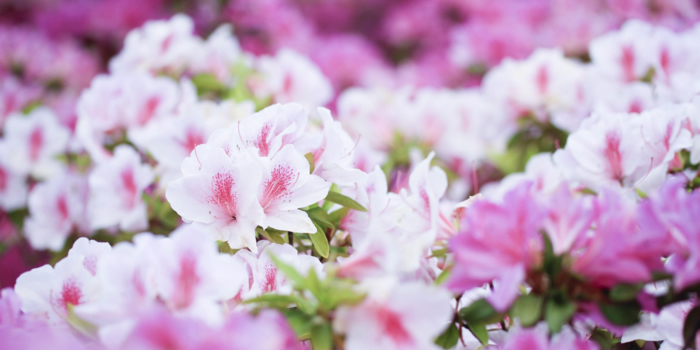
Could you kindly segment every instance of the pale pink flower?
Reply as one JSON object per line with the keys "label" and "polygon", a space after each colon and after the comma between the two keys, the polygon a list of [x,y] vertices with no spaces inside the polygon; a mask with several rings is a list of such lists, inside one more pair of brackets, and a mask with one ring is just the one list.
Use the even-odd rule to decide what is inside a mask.
{"label": "pale pink flower", "polygon": [[[27,202],[27,196],[28,192],[27,179],[26,175],[17,173],[8,166],[4,158],[0,158],[0,207],[6,211],[9,211],[20,208],[25,206]],[[0,144],[0,150],[4,147]]]}
{"label": "pale pink flower", "polygon": [[83,92],[77,104],[78,120],[75,133],[93,159],[99,162],[109,158],[109,153],[103,146],[120,142],[126,130],[128,138],[140,148],[144,148],[150,135],[149,128],[157,128],[155,121],[172,118],[174,110],[180,98],[180,91],[177,84],[171,79],[163,77],[153,77],[144,73],[128,72],[114,75],[101,75],[95,78],[90,87]]}
{"label": "pale pink flower", "polygon": [[143,191],[154,181],[154,173],[149,165],[141,163],[141,157],[131,146],[121,145],[114,149],[114,157],[96,166],[89,176],[90,198],[88,204],[88,210],[91,228],[95,230],[118,226],[121,230],[130,231],[138,231],[148,227],[146,205],[142,198]]}
{"label": "pale pink flower", "polygon": [[317,108],[323,122],[323,133],[320,145],[312,151],[314,157],[315,165],[314,174],[329,182],[335,183],[341,186],[346,186],[354,184],[356,180],[364,174],[361,170],[355,168],[353,162],[353,154],[356,143],[350,137],[343,129],[342,125],[338,122],[333,120],[329,110],[322,108]]}
{"label": "pale pink flower", "polygon": [[69,256],[60,261],[53,267],[46,265],[24,273],[16,280],[15,291],[21,300],[21,309],[27,316],[45,321],[53,325],[65,324],[64,319],[68,317],[68,305],[75,306],[90,302],[98,297],[101,290],[99,279],[94,275],[100,258],[112,248],[106,243],[90,242],[84,237],[75,242],[74,249],[69,250]]}
{"label": "pale pink flower", "polygon": [[252,102],[236,103],[229,101],[218,103],[207,101],[200,101],[188,105],[173,119],[158,121],[150,131],[154,133],[148,137],[146,149],[158,163],[156,170],[161,176],[159,183],[163,188],[171,181],[181,177],[180,167],[183,160],[188,157],[197,145],[204,144],[215,131],[229,126],[254,112],[254,106]]}
{"label": "pale pink flower", "polygon": [[450,305],[450,295],[443,290],[416,282],[408,282],[397,285],[388,280],[383,283],[378,283],[372,286],[366,299],[361,303],[351,307],[345,306],[338,309],[334,323],[334,329],[338,332],[346,334],[345,348],[349,350],[398,349],[439,349],[433,342],[451,320],[453,311]]}
{"label": "pale pink flower", "polygon": [[242,260],[246,265],[246,269],[248,272],[248,281],[243,285],[234,298],[236,302],[258,296],[265,293],[290,294],[293,286],[287,279],[284,273],[282,273],[272,259],[272,257],[294,268],[302,275],[306,275],[311,269],[315,270],[317,276],[323,276],[323,266],[317,258],[304,254],[299,254],[295,248],[288,244],[278,244],[267,241],[259,241],[257,244],[257,254],[246,250],[241,250],[234,255]]}
{"label": "pale pink flower", "polygon": [[66,128],[59,124],[56,116],[50,109],[43,107],[35,108],[28,116],[16,113],[7,118],[4,129],[4,137],[0,143],[0,155],[8,167],[18,174],[27,174],[37,178],[47,178],[59,172],[61,168],[60,163],[57,157],[65,152],[70,138],[70,132]]}
{"label": "pale pink flower", "polygon": [[258,200],[265,213],[264,227],[271,227],[278,230],[305,233],[316,233],[316,228],[306,213],[298,209],[320,202],[326,197],[331,184],[314,174],[310,174],[309,162],[300,154],[296,150],[293,145],[285,145],[272,159],[264,157],[259,159],[263,170],[261,184],[258,188]]}
{"label": "pale pink flower", "polygon": [[272,96],[275,102],[282,103],[297,102],[310,107],[325,106],[333,96],[333,89],[331,84],[318,67],[306,57],[290,49],[281,49],[274,57],[264,56],[260,57],[256,63],[257,69],[262,76],[260,81],[255,83],[254,93],[260,97]]}
{"label": "pale pink flower", "polygon": [[245,278],[244,267],[239,261],[228,254],[219,253],[216,244],[210,240],[202,239],[207,233],[201,228],[196,226],[185,225],[173,232],[168,239],[160,240],[154,245],[155,250],[150,253],[156,255],[153,277],[155,281],[158,298],[174,313],[189,315],[200,319],[209,324],[221,324],[224,315],[223,302],[234,297],[244,283]]}
{"label": "pale pink flower", "polygon": [[531,112],[538,119],[544,121],[550,121],[559,128],[571,131],[576,130],[581,120],[587,116],[589,111],[588,102],[585,89],[585,78],[588,72],[585,66],[573,60],[565,58],[562,50],[550,49],[539,49],[524,61],[517,61],[507,59],[486,74],[482,87],[485,96],[494,103],[506,105],[510,120],[515,120]]}
{"label": "pale pink flower", "polygon": [[185,221],[205,226],[208,233],[214,239],[228,242],[233,249],[248,247],[255,252],[255,227],[264,223],[265,214],[257,199],[257,193],[261,183],[262,169],[252,150],[230,157],[222,148],[207,144],[196,147],[189,158],[185,159],[182,165],[183,177],[169,183],[166,192],[166,197],[172,207]]}
{"label": "pale pink flower", "polygon": [[194,25],[191,19],[187,15],[178,14],[167,20],[148,21],[141,27],[131,31],[126,37],[123,50],[109,62],[110,72],[117,73],[139,71],[152,73],[163,72],[178,75],[184,71],[189,63],[192,56],[197,54],[198,45],[198,39],[194,34]]}
{"label": "pale pink flower", "polygon": [[212,145],[222,148],[228,156],[233,156],[250,148],[256,148],[258,156],[273,158],[286,144],[295,144],[302,141],[305,134],[308,121],[308,111],[306,107],[296,103],[275,104],[242,119],[237,123],[228,128],[215,131],[207,142]]}
{"label": "pale pink flower", "polygon": [[30,215],[25,219],[24,228],[25,235],[34,249],[50,249],[54,251],[59,251],[63,248],[65,241],[70,234],[75,232],[86,233],[90,231],[87,224],[86,209],[88,190],[87,177],[73,171],[65,170],[44,182],[37,184],[30,193],[28,204]]}

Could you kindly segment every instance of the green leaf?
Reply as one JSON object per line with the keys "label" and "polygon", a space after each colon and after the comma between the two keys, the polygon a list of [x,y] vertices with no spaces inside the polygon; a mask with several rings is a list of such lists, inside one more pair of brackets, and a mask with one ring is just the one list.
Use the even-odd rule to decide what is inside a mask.
{"label": "green leaf", "polygon": [[334,211],[329,214],[329,221],[335,225],[336,227],[339,226],[341,220],[349,213],[350,209],[351,208],[345,207],[343,207],[339,209]]}
{"label": "green leaf", "polygon": [[614,287],[610,292],[609,296],[611,300],[616,301],[630,301],[635,299],[644,286],[644,284],[640,283],[632,285],[626,284],[620,284]]}
{"label": "green leaf", "polygon": [[641,199],[647,199],[648,197],[648,196],[645,192],[638,188],[635,188],[636,192]]}
{"label": "green leaf", "polygon": [[279,309],[283,309],[287,308],[291,305],[296,305],[301,298],[296,295],[283,295],[268,293],[269,294],[264,294],[254,298],[243,301],[243,303],[252,304],[263,304],[269,307]]}
{"label": "green leaf", "polygon": [[700,330],[700,307],[696,306],[687,314],[684,325],[683,329],[684,343],[684,349],[690,348],[695,349],[697,344],[696,343],[696,336]]}
{"label": "green leaf", "polygon": [[309,237],[313,244],[317,252],[324,258],[328,258],[330,250],[330,246],[324,230],[317,224],[315,222],[314,224],[317,230],[317,232],[313,234],[309,234]]}
{"label": "green leaf", "polygon": [[192,77],[191,81],[196,87],[197,91],[200,95],[207,92],[217,92],[224,91],[226,88],[213,74],[209,73],[203,73]]}
{"label": "green leaf", "polygon": [[297,270],[293,267],[283,262],[273,255],[270,256],[271,259],[282,273],[295,285],[295,288],[300,289],[304,288],[305,284],[305,280]]}
{"label": "green leaf", "polygon": [[442,248],[440,249],[436,249],[432,251],[432,256],[435,257],[440,258],[445,257],[446,254],[448,250],[446,248]]}
{"label": "green leaf", "polygon": [[337,192],[330,191],[325,199],[325,200],[341,205],[341,206],[360,211],[367,211],[367,209],[362,206],[354,200],[348,197]]}
{"label": "green leaf", "polygon": [[297,336],[300,340],[305,340],[310,339],[311,328],[312,324],[312,316],[306,314],[298,309],[284,309],[280,311],[284,314],[284,315],[292,328],[295,332]]}
{"label": "green leaf", "polygon": [[90,336],[94,336],[97,332],[97,327],[94,325],[78,317],[74,312],[74,306],[69,303],[66,304],[68,311],[68,317],[66,321],[76,330],[85,335]]}
{"label": "green leaf", "polygon": [[548,274],[550,278],[549,279],[551,285],[556,279],[556,277],[561,269],[562,264],[563,260],[563,256],[556,256],[553,251],[553,246],[551,240],[549,236],[546,232],[542,232],[543,240],[545,246],[543,264],[543,268],[544,272]]}
{"label": "green leaf", "polygon": [[558,298],[550,298],[547,302],[545,312],[545,319],[549,326],[550,333],[557,333],[561,331],[563,325],[568,322],[573,315],[577,308],[575,303],[572,302],[565,299],[557,301]]}
{"label": "green leaf", "polygon": [[314,350],[330,350],[333,344],[332,337],[332,332],[330,324],[326,322],[320,325],[314,326],[311,330],[311,342]]}
{"label": "green leaf", "polygon": [[305,280],[305,285],[310,292],[321,302],[322,296],[322,291],[321,282],[318,277],[314,268],[311,268]]}
{"label": "green leaf", "polygon": [[489,319],[498,314],[492,306],[484,299],[479,299],[474,302],[468,306],[463,308],[459,310],[460,317],[468,323],[471,323],[485,321]]}
{"label": "green leaf", "polygon": [[452,265],[449,266],[443,269],[443,271],[439,274],[435,280],[435,284],[438,285],[442,285],[449,277],[451,273]]}
{"label": "green leaf", "polygon": [[605,317],[612,323],[617,325],[628,326],[638,323],[641,309],[640,305],[635,301],[629,301],[631,302],[608,304],[599,303],[599,307]]}
{"label": "green leaf", "polygon": [[468,328],[481,343],[483,345],[487,345],[489,340],[488,333],[486,326],[486,323],[472,322],[473,323],[468,323]]}
{"label": "green leaf", "polygon": [[315,169],[315,163],[313,154],[310,152],[304,155],[304,156],[307,160],[309,164],[310,168],[310,173],[313,173]]}
{"label": "green leaf", "polygon": [[530,326],[535,324],[541,317],[544,300],[542,296],[531,294],[526,295],[521,295],[514,303],[511,309],[511,314],[513,318],[518,318],[523,326]]}
{"label": "green leaf", "polygon": [[287,242],[286,241],[282,236],[277,233],[268,231],[260,227],[256,227],[256,232],[267,239],[268,241],[273,242],[279,244],[284,244]]}
{"label": "green leaf", "polygon": [[329,293],[327,304],[328,309],[335,309],[339,305],[354,305],[360,302],[364,299],[366,295],[355,291],[351,289],[347,288],[333,288]]}
{"label": "green leaf", "polygon": [[435,340],[435,344],[436,344],[445,349],[450,349],[456,346],[458,342],[459,338],[459,331],[457,327],[454,323],[451,323],[445,331]]}
{"label": "green leaf", "polygon": [[331,231],[335,231],[335,225],[330,222],[330,218],[326,211],[321,208],[317,207],[306,211],[309,216],[314,222],[327,229],[331,229]]}

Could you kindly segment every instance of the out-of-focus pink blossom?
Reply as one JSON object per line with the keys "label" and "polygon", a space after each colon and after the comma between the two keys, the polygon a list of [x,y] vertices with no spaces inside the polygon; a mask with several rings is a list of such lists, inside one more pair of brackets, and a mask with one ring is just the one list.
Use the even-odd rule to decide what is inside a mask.
{"label": "out-of-focus pink blossom", "polygon": [[94,168],[88,178],[90,197],[88,203],[88,210],[90,225],[93,230],[117,227],[126,231],[136,231],[148,228],[146,203],[142,200],[143,191],[154,181],[154,175],[150,165],[141,163],[141,157],[132,147],[125,145],[119,145],[115,150],[113,157]]}

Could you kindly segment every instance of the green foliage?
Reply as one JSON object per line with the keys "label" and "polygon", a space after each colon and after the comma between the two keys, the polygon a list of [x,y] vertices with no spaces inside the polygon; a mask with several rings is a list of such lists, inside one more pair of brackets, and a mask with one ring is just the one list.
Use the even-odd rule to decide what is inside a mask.
{"label": "green foliage", "polygon": [[456,346],[459,340],[459,331],[457,327],[454,323],[451,323],[443,333],[435,339],[435,344],[445,349],[450,349]]}
{"label": "green foliage", "polygon": [[696,349],[696,336],[700,330],[700,307],[696,306],[687,314],[684,325],[683,330],[684,345],[684,349],[690,348],[692,349]]}
{"label": "green foliage", "polygon": [[315,250],[324,258],[328,258],[330,251],[330,247],[329,242],[325,234],[325,230],[321,228],[318,224],[314,223],[317,230],[316,234],[310,234],[309,236],[313,244]]}
{"label": "green foliage", "polygon": [[624,284],[620,284],[611,289],[609,296],[610,300],[624,302],[634,300],[641,290],[643,289],[644,285],[643,283],[633,284],[635,285]]}
{"label": "green foliage", "polygon": [[554,297],[547,300],[545,311],[545,319],[549,327],[550,333],[556,333],[560,332],[564,324],[568,323],[568,322],[573,315],[577,308],[576,304],[562,297]]}
{"label": "green foliage", "polygon": [[330,191],[325,199],[327,201],[332,202],[351,209],[361,211],[366,211],[368,210],[354,200],[337,192]]}
{"label": "green foliage", "polygon": [[523,326],[530,326],[535,324],[540,320],[542,313],[542,308],[544,303],[544,299],[542,296],[531,294],[526,295],[522,295],[518,297],[511,308],[510,313],[513,318],[518,318]]}
{"label": "green foliage", "polygon": [[629,326],[639,322],[639,314],[641,310],[639,303],[638,304],[635,300],[622,303],[599,303],[599,307],[604,316],[613,324],[624,326]]}

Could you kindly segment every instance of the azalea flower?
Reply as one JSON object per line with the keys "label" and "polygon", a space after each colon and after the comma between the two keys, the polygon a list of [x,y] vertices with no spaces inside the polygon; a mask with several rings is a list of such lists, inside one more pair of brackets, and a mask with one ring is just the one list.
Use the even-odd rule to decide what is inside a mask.
{"label": "azalea flower", "polygon": [[86,214],[86,208],[88,193],[87,178],[73,171],[64,170],[62,174],[53,177],[45,182],[37,184],[32,190],[29,199],[30,216],[25,219],[24,229],[26,237],[34,249],[50,249],[58,252],[63,248],[65,241],[70,234],[74,232],[86,233],[90,231]]}
{"label": "azalea flower", "polygon": [[349,350],[369,349],[439,349],[433,341],[446,327],[452,316],[453,311],[450,305],[450,295],[443,290],[424,285],[419,282],[407,282],[398,286],[387,281],[372,286],[366,299],[361,303],[352,307],[343,307],[338,310],[334,322],[334,329],[346,335],[345,348]]}
{"label": "azalea flower", "polygon": [[189,158],[184,161],[182,167],[183,177],[170,183],[166,191],[166,197],[171,206],[185,221],[204,226],[210,237],[216,240],[226,241],[234,249],[247,247],[256,252],[255,235],[255,227],[264,223],[265,214],[258,200],[257,195],[263,171],[252,150],[230,158],[223,149],[207,144],[196,147]]}
{"label": "azalea flower", "polygon": [[17,174],[29,175],[40,179],[47,178],[61,171],[60,161],[56,158],[65,152],[70,138],[70,133],[66,128],[59,124],[56,115],[49,109],[45,107],[38,107],[25,116],[19,113],[12,114],[7,118],[4,128],[4,137],[0,143],[0,154],[7,167]]}
{"label": "azalea flower", "polygon": [[142,198],[143,191],[154,181],[154,175],[150,165],[142,164],[140,155],[132,148],[126,145],[121,145],[116,147],[112,158],[98,165],[91,173],[88,179],[90,191],[90,197],[88,203],[88,212],[90,220],[90,225],[93,230],[110,228],[116,226],[125,231],[136,231],[148,228],[146,205]]}

